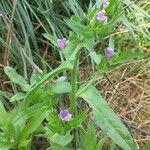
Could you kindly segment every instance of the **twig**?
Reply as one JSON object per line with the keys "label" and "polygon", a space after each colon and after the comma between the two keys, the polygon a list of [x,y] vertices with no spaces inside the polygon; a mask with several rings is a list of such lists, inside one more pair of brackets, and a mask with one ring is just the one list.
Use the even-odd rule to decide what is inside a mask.
{"label": "twig", "polygon": [[[12,32],[11,32],[13,24],[13,19],[16,11],[18,0],[15,0],[13,5],[13,9],[11,17],[10,22],[8,29],[7,42],[9,45],[11,43],[12,39]],[[7,47],[5,50],[4,57],[4,65],[9,66],[9,58],[10,48]]]}
{"label": "twig", "polygon": [[[117,89],[118,91],[118,88],[120,84],[120,82],[118,82],[118,83],[115,87],[115,89],[114,89],[110,99],[109,102],[109,104],[112,100],[116,92],[116,90],[118,93]],[[127,67],[123,72],[121,76],[120,81],[122,80],[124,76],[127,69]],[[111,83],[112,85],[112,82]],[[121,92],[119,92],[119,93],[120,93]]]}
{"label": "twig", "polygon": [[43,58],[44,60],[48,52],[48,46],[47,44],[45,51],[43,55]]}
{"label": "twig", "polygon": [[139,128],[128,122],[122,119],[121,118],[122,123],[129,129],[131,129],[131,128],[136,130],[142,134],[140,135],[143,135],[150,136],[150,132],[147,131],[141,128]]}
{"label": "twig", "polygon": [[15,34],[12,34],[13,38],[15,39],[16,43],[24,56],[25,56],[28,61],[31,65],[38,73],[42,74],[43,72],[32,60],[28,57],[25,51],[25,49],[23,49],[17,38]]}
{"label": "twig", "polygon": [[4,68],[5,66],[2,64],[0,64],[0,67]]}
{"label": "twig", "polygon": [[24,49],[21,47],[21,50],[24,56],[26,57],[28,61],[31,65],[38,73],[42,74],[43,72],[32,60],[28,57]]}

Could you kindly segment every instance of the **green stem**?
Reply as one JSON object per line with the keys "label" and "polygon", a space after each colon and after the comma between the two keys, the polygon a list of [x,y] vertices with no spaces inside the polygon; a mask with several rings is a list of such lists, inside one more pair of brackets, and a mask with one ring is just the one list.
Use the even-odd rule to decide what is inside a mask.
{"label": "green stem", "polygon": [[35,85],[27,94],[24,100],[24,108],[26,109],[28,106],[30,98],[30,95],[31,97],[33,93],[36,92],[36,91],[45,81],[50,80],[56,76],[60,73],[66,70],[70,70],[71,68],[68,67],[67,64],[63,64],[57,68],[44,76],[42,80]]}
{"label": "green stem", "polygon": [[72,72],[71,77],[72,86],[71,97],[71,101],[70,108],[71,106],[70,110],[71,108],[71,113],[74,114],[75,112],[76,104],[76,100],[77,86],[78,75],[79,67],[79,63],[80,51],[81,45],[79,44],[76,49],[77,50],[76,57],[74,63]]}

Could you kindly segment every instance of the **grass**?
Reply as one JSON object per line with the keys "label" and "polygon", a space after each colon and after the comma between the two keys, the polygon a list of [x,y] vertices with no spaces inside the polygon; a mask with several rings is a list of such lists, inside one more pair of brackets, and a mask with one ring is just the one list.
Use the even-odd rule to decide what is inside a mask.
{"label": "grass", "polygon": [[[69,0],[63,1],[55,0],[57,1],[50,1],[42,0],[32,1],[32,2],[28,0],[18,1],[16,6],[12,1],[7,2],[3,0],[0,4],[0,8],[3,13],[3,18],[1,18],[2,26],[0,34],[1,34],[0,40],[3,46],[2,47],[3,50],[10,49],[10,62],[16,63],[18,68],[24,68],[24,75],[27,79],[27,71],[25,74],[25,70],[30,66],[27,60],[16,44],[15,44],[17,39],[20,45],[24,50],[26,57],[29,57],[33,62],[33,60],[41,67],[43,67],[41,60],[35,53],[40,54],[44,49],[44,51],[48,50],[53,57],[57,58],[59,54],[55,49],[49,49],[50,46],[48,42],[43,38],[42,33],[46,32],[51,33],[60,37],[66,36],[66,38],[68,34],[68,30],[63,19],[69,17],[73,14],[83,17],[85,11],[88,6],[89,1],[84,2],[84,1]],[[148,13],[149,9],[149,2],[146,0],[141,2],[141,1],[137,3],[129,0],[124,0],[125,6],[123,12],[127,13],[127,17],[120,18],[124,22],[117,28],[121,29],[119,28],[129,31],[137,44],[141,38],[137,37],[137,33],[141,33],[142,38],[149,40],[150,35],[148,31],[149,25],[148,20],[150,17]],[[17,64],[17,60],[20,59],[21,64]],[[8,41],[8,36],[10,39],[10,44]],[[11,13],[14,8],[14,14]],[[11,26],[11,31],[8,30]],[[15,35],[16,39],[12,36]],[[13,35],[9,33],[13,33]]]}
{"label": "grass", "polygon": [[[10,63],[14,63],[18,69],[22,72],[19,68],[23,68],[25,78],[28,78],[28,74],[26,71],[28,67],[29,69],[30,63],[28,62],[29,58],[32,62],[34,60],[42,68],[42,61],[36,54],[40,55],[44,48],[44,52],[48,48],[53,57],[57,58],[59,54],[58,51],[49,49],[50,46],[46,39],[43,38],[42,33],[51,33],[59,37],[67,36],[68,30],[63,19],[69,17],[73,14],[81,13],[81,9],[79,4],[76,0],[72,1],[69,0],[64,2],[60,1],[56,1],[36,0],[32,1],[26,0],[20,1],[16,1],[16,4],[12,1],[7,2],[2,0],[0,4],[0,8],[3,13],[2,19],[0,17],[1,24],[0,41],[2,45],[1,48],[5,51],[4,55],[10,55],[9,59]],[[9,50],[9,54],[7,54],[6,50]],[[1,59],[2,61],[3,54],[1,54]],[[11,13],[14,8],[13,14]],[[24,52],[20,51],[21,48]],[[19,60],[19,64],[16,62]],[[9,36],[9,41],[7,40]],[[17,47],[19,43],[19,48]],[[26,56],[23,54],[26,53]],[[8,56],[4,56],[7,57],[8,60]]]}

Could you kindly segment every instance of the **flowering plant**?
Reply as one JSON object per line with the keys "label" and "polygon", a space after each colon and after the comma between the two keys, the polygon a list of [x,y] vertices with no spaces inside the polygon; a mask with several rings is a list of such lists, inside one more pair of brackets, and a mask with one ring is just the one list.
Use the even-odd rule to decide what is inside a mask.
{"label": "flowering plant", "polygon": [[[76,148],[95,150],[101,149],[104,142],[103,136],[97,143],[95,132],[92,122],[98,127],[116,144],[125,150],[136,150],[137,146],[134,141],[131,135],[119,118],[113,111],[102,97],[98,90],[92,85],[98,75],[106,73],[110,69],[120,64],[130,60],[139,58],[140,53],[135,53],[132,57],[128,58],[128,55],[122,58],[122,53],[115,49],[112,33],[115,29],[116,25],[120,22],[120,15],[122,12],[122,1],[117,0],[107,1],[109,0],[104,0],[90,5],[87,14],[82,18],[74,16],[69,20],[64,20],[70,29],[69,37],[57,37],[47,33],[43,34],[59,51],[63,60],[61,66],[46,74],[40,74],[33,72],[29,83],[21,76],[17,74],[13,68],[9,67],[5,67],[5,72],[13,83],[14,83],[20,87],[21,91],[16,93],[9,99],[13,103],[17,103],[17,106],[11,111],[7,113],[2,103],[0,103],[0,110],[2,114],[0,118],[1,134],[0,141],[1,139],[0,147],[6,150],[9,149],[31,149],[32,139],[36,137],[45,137],[50,144],[49,149],[63,149]],[[82,51],[86,51],[92,62],[97,70],[88,82],[84,84],[80,83],[78,76],[79,76],[80,58]],[[84,101],[92,110],[92,117],[90,121],[87,118],[90,110],[85,108],[80,104]],[[81,141],[77,143],[75,139],[80,138],[81,132],[83,136]],[[83,122],[88,122],[88,127],[86,132],[86,126]],[[100,43],[105,43],[99,46],[101,47],[96,48]],[[64,98],[68,105],[64,105]],[[97,49],[101,50],[97,54]],[[72,146],[70,143],[73,141]]]}

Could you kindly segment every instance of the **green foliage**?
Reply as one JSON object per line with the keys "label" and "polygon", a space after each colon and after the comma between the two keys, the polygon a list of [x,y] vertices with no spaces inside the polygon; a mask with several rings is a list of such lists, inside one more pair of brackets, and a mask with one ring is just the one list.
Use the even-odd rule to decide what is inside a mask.
{"label": "green foliage", "polygon": [[105,100],[101,97],[99,93],[94,87],[90,86],[80,95],[90,106],[93,110],[93,119],[96,124],[110,137],[113,141],[125,150],[127,149],[131,150],[135,150],[137,149],[131,136],[129,132],[122,123],[117,116],[108,105]]}
{"label": "green foliage", "polygon": [[7,75],[11,81],[11,82],[16,84],[20,86],[21,87],[23,91],[28,91],[30,87],[26,80],[21,76],[16,73],[15,69],[14,69],[10,67],[5,67],[5,69],[4,70]]}
{"label": "green foliage", "polygon": [[116,54],[113,58],[109,59],[103,57],[100,64],[99,63],[98,70],[102,73],[104,73],[110,70],[111,69],[112,69],[119,65],[124,64],[130,61],[138,60],[150,57],[148,55],[143,53],[144,52],[135,51],[137,50],[133,51],[125,50],[123,51],[122,51]]}
{"label": "green foliage", "polygon": [[56,133],[57,134],[54,134],[51,138],[50,136],[50,141],[52,144],[53,145],[59,145],[63,147],[70,143],[72,141],[73,137],[72,134],[71,136],[69,132],[64,135],[60,135]]}
{"label": "green foliage", "polygon": [[71,91],[71,87],[70,83],[69,83],[65,81],[57,81],[53,87],[52,88],[52,93],[61,94],[66,93],[70,93]]}
{"label": "green foliage", "polygon": [[52,147],[45,149],[48,150],[71,150],[71,149],[64,147],[52,146]]}
{"label": "green foliage", "polygon": [[[29,61],[27,60],[33,61],[34,57],[36,63],[41,66],[43,61],[34,53],[40,54],[40,49],[45,47],[45,45],[48,45],[46,41],[41,34],[41,32],[51,33],[60,37],[64,35],[67,36],[68,32],[67,28],[63,19],[69,17],[77,12],[80,14],[82,14],[76,10],[80,7],[79,11],[82,11],[82,8],[76,0],[73,2],[70,0],[63,1],[57,0],[52,1],[50,0],[32,0],[34,1],[26,0],[18,1],[15,9],[14,6],[14,1],[8,1],[2,0],[0,4],[0,10],[3,15],[0,19],[1,28],[0,29],[0,41],[2,49],[6,48],[10,48],[10,56],[11,60],[15,63],[17,68],[20,72],[24,73],[25,78],[29,77],[27,71],[31,71],[31,67],[29,67]],[[11,36],[13,41],[9,44],[7,40],[8,32],[8,27],[11,23],[11,19],[13,24],[11,28],[12,35]],[[52,53],[55,58],[60,54],[54,49],[49,49]],[[0,58],[3,58],[3,54],[0,50]],[[13,10],[14,8],[15,14],[12,19],[12,15]]]}
{"label": "green foliage", "polygon": [[20,101],[21,100],[25,98],[25,94],[21,92],[17,92],[15,95],[10,98],[10,102]]}
{"label": "green foliage", "polygon": [[84,135],[83,140],[83,148],[86,150],[90,150],[88,149],[93,150],[102,150],[102,147],[104,143],[104,139],[103,138],[98,141],[100,142],[97,142],[97,138],[94,126],[91,124],[89,124],[88,127],[87,131]]}
{"label": "green foliage", "polygon": [[[150,38],[146,28],[137,28],[136,24],[130,23],[130,20],[137,18],[137,24],[140,25],[140,19],[138,19],[139,12],[143,13],[140,18],[146,20],[150,16],[136,5],[128,6],[127,9],[134,10],[134,18],[130,18],[130,13],[124,8],[124,4],[128,5],[129,0],[122,1],[118,0],[111,0],[109,5],[106,9],[106,14],[109,22],[105,23],[96,19],[98,12],[102,10],[102,1],[95,2],[91,1],[89,7],[87,2],[87,9],[83,9],[76,0],[68,0],[64,2],[54,1],[33,0],[33,1],[24,0],[18,2],[18,6],[15,11],[16,11],[14,20],[16,20],[12,29],[13,32],[12,37],[13,41],[10,46],[7,42],[4,34],[0,40],[4,46],[11,49],[11,53],[17,60],[21,55],[22,65],[17,65],[17,70],[24,68],[24,77],[20,75],[11,67],[5,67],[4,70],[9,79],[11,84],[16,86],[14,93],[0,91],[0,149],[8,150],[11,149],[26,149],[30,150],[35,136],[44,137],[49,142],[50,146],[47,150],[72,149],[77,149],[82,148],[86,150],[101,150],[104,144],[104,138],[97,136],[95,127],[90,123],[87,124],[87,130],[85,125],[88,115],[87,110],[84,109],[80,103],[82,98],[86,101],[93,112],[92,120],[106,135],[112,139],[111,147],[113,150],[116,144],[125,150],[136,150],[137,148],[132,137],[119,118],[95,88],[91,85],[93,78],[82,86],[78,78],[81,60],[80,55],[84,51],[91,60],[94,72],[97,68],[97,72],[104,73],[113,68],[121,64],[134,60],[142,59],[147,57],[138,46],[131,49],[122,47],[116,40],[119,36],[118,24],[120,25],[131,33],[135,44],[142,34],[146,40]],[[33,51],[39,52],[39,46],[48,42],[42,37],[41,33],[46,32],[42,35],[52,43],[50,43],[53,53],[57,51],[60,55],[62,61],[56,69],[52,69],[48,72],[46,66],[44,71],[37,72],[38,68],[34,63]],[[6,23],[11,13],[13,2],[6,2],[2,0],[0,7],[5,14],[4,23]],[[64,108],[71,112],[72,117],[68,120],[63,120],[59,114]],[[64,36],[68,39],[64,49],[59,49],[57,40]],[[111,58],[107,58],[105,49],[109,47],[114,49],[116,53]],[[34,69],[31,73],[27,73],[27,69],[28,65],[27,60]],[[5,109],[6,103],[11,104],[10,109]],[[39,61],[35,59],[35,62],[43,62],[42,57]],[[3,100],[2,96],[6,98],[9,103]],[[126,39],[119,40],[123,43]],[[62,103],[67,100],[67,105]],[[39,29],[39,32],[33,32]],[[79,129],[84,130],[81,133]]]}
{"label": "green foliage", "polygon": [[150,148],[150,142],[149,139],[144,148],[144,150],[149,150]]}
{"label": "green foliage", "polygon": [[49,130],[50,130],[54,133],[62,134],[63,135],[70,131],[72,129],[80,125],[81,125],[81,124],[85,119],[87,115],[87,113],[85,112],[82,113],[76,117],[71,120],[72,121],[66,122],[62,122],[58,115],[59,114],[57,114],[53,112],[51,115],[51,117],[52,118],[48,119],[49,123],[48,126]]}
{"label": "green foliage", "polygon": [[1,102],[0,109],[2,115],[1,118],[2,119],[0,124],[1,130],[0,135],[1,133],[0,144],[1,148],[7,149],[8,150],[13,148],[26,147],[31,141],[33,133],[40,125],[44,119],[46,114],[45,113],[46,108],[47,110],[47,106],[40,105],[36,108],[39,108],[35,110],[36,105],[32,107],[25,111],[21,110],[19,106],[12,110],[13,111],[6,112]]}
{"label": "green foliage", "polygon": [[0,104],[0,116],[1,114],[0,119],[0,124],[3,124],[3,120],[5,120],[6,114],[5,108],[4,107],[1,101]]}

